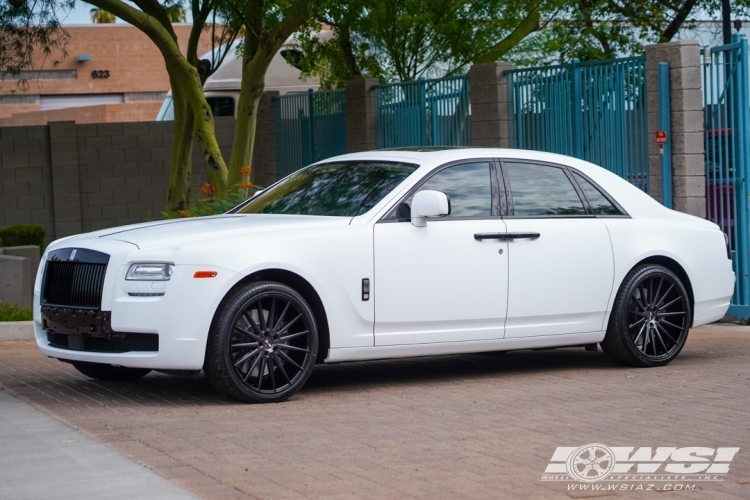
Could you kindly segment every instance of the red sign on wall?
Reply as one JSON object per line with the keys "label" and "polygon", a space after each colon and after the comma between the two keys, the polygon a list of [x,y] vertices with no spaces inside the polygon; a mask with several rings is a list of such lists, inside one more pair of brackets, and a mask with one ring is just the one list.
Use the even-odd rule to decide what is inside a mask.
{"label": "red sign on wall", "polygon": [[667,132],[665,131],[657,131],[656,134],[656,142],[659,143],[666,143],[667,141]]}

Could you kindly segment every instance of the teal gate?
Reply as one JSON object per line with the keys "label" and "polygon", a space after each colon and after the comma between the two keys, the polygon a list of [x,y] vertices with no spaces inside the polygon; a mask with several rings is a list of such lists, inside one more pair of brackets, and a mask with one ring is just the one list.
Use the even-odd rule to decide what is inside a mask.
{"label": "teal gate", "polygon": [[334,156],[346,153],[346,131],[345,94],[343,90],[322,91],[274,96],[276,145],[276,166],[277,178],[280,179],[309,164]]}
{"label": "teal gate", "polygon": [[469,84],[468,75],[429,80],[423,79],[411,82],[404,82],[374,86],[375,99],[376,145],[378,149],[411,146],[471,146]]}
{"label": "teal gate", "polygon": [[645,57],[633,57],[606,61],[578,62],[553,66],[507,70],[509,104],[512,111],[511,143],[513,147],[559,153],[587,160],[606,168],[648,192],[648,171],[649,173]]}
{"label": "teal gate", "polygon": [[703,55],[703,68],[706,186],[707,218],[719,225],[728,237],[736,278],[735,291],[728,314],[746,320],[750,317],[750,281],[748,275],[750,248],[748,240],[748,223],[747,178],[750,161],[749,141],[750,123],[750,85],[748,81],[748,45],[744,35],[734,34],[732,44],[705,49]]}

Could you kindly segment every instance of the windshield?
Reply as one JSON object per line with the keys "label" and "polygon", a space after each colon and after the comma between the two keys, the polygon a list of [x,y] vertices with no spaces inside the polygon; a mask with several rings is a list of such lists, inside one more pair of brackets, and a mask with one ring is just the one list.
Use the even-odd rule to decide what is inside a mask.
{"label": "windshield", "polygon": [[257,213],[354,217],[365,213],[417,169],[416,165],[398,163],[365,161],[363,162],[342,162],[317,165],[296,172],[277,185],[261,193],[234,213],[247,214]]}

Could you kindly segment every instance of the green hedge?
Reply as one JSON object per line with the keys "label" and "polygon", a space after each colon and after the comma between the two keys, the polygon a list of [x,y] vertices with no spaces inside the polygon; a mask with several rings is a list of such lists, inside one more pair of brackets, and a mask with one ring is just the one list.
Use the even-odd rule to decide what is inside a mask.
{"label": "green hedge", "polygon": [[0,231],[0,242],[1,246],[8,247],[31,245],[35,245],[43,248],[46,235],[45,231],[41,226],[34,224],[19,225],[11,226]]}
{"label": "green hedge", "polygon": [[31,310],[19,307],[13,304],[0,302],[0,322],[21,321],[30,321],[34,318]]}

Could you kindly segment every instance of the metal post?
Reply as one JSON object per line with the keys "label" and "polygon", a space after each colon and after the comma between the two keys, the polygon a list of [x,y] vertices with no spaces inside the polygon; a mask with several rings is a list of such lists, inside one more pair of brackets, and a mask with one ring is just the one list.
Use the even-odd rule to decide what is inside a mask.
{"label": "metal post", "polygon": [[[741,288],[742,300],[741,304],[746,305],[750,294],[750,243],[746,229],[750,216],[747,198],[747,182],[749,165],[747,135],[750,130],[750,118],[747,111],[750,106],[748,74],[748,42],[743,34],[734,34],[732,38],[733,43],[740,43],[740,48],[732,50],[733,63],[738,66],[733,73],[733,98],[731,104],[733,108],[735,122],[732,130],[732,140],[734,144],[733,159],[734,177],[738,180],[739,193],[735,194],[735,199],[739,201],[736,220],[739,229],[738,234],[740,241],[738,251],[739,255],[737,268],[739,276],[737,278],[742,284]],[[740,316],[747,318],[748,314],[746,309],[744,314]]]}
{"label": "metal post", "polygon": [[730,0],[722,0],[721,4],[722,8],[722,20],[723,42],[726,45],[732,43],[731,23],[730,19],[731,13],[730,4]]}
{"label": "metal post", "polygon": [[274,109],[276,133],[276,178],[281,180],[284,176],[284,168],[286,164],[286,158],[284,146],[285,133],[286,131],[283,125],[282,119],[281,106],[282,102],[279,96],[275,96],[272,98],[274,105]]}
{"label": "metal post", "polygon": [[312,89],[308,89],[308,108],[309,138],[309,142],[311,163],[317,161],[317,156],[315,143],[314,124],[314,108],[313,97],[314,97]]}
{"label": "metal post", "polygon": [[572,148],[573,156],[577,158],[583,158],[582,143],[581,106],[581,93],[580,70],[578,66],[579,60],[573,59],[571,65],[571,96],[570,96],[572,135]]}
{"label": "metal post", "polygon": [[426,124],[428,116],[427,117],[426,94],[426,85],[423,77],[419,77],[418,81],[419,89],[419,107],[420,143],[421,146],[428,146],[427,137],[427,129]]}
{"label": "metal post", "polygon": [[669,73],[669,65],[665,62],[659,62],[658,68],[659,126],[660,130],[666,132],[666,143],[660,144],[661,162],[661,174],[662,190],[661,194],[662,202],[664,206],[671,209],[673,207],[672,190],[672,168],[671,145]]}

